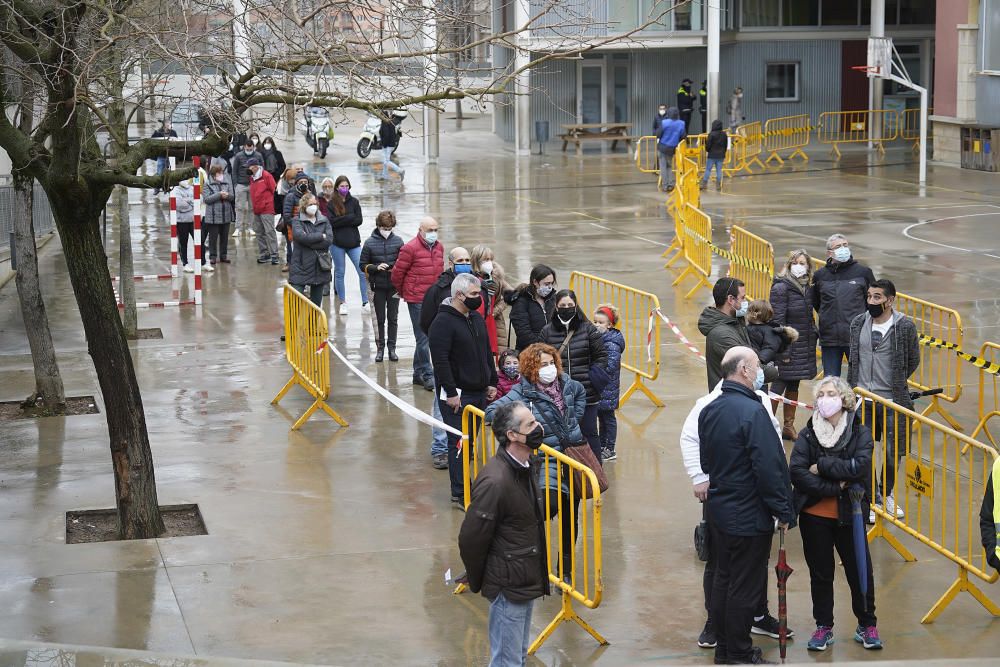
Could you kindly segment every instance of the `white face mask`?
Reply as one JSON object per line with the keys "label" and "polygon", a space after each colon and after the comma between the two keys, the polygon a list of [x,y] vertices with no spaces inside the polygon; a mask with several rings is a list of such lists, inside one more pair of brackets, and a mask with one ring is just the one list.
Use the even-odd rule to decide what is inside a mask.
{"label": "white face mask", "polygon": [[382,237],[387,239],[392,234],[392,230],[391,229],[383,228],[379,228],[379,233],[380,233]]}
{"label": "white face mask", "polygon": [[608,331],[608,329],[607,325],[602,324],[594,323],[595,328],[599,331],[598,332],[602,334],[602,335]]}
{"label": "white face mask", "polygon": [[548,365],[550,366],[545,366],[539,369],[539,380],[544,384],[549,385],[557,378],[558,372],[555,365]]}
{"label": "white face mask", "polygon": [[274,145],[268,142],[266,143],[264,143],[264,147],[266,150],[270,150],[273,146]]}
{"label": "white face mask", "polygon": [[492,275],[493,271],[493,261],[483,261],[480,266],[482,273],[486,275]]}
{"label": "white face mask", "polygon": [[306,214],[311,217],[315,216],[318,211],[318,205],[312,204],[306,207]]}
{"label": "white face mask", "polygon": [[851,259],[851,252],[850,247],[842,246],[835,249],[833,253],[833,258],[838,262],[844,263]]}
{"label": "white face mask", "polygon": [[790,269],[792,276],[796,278],[800,278],[806,275],[808,271],[808,269],[805,265],[801,264],[793,264]]}

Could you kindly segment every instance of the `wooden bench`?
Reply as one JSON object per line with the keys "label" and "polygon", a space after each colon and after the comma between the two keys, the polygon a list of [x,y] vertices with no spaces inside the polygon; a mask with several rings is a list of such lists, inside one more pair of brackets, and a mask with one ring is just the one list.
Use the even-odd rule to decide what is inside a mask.
{"label": "wooden bench", "polygon": [[626,133],[631,127],[631,123],[591,123],[589,124],[574,124],[562,125],[566,132],[558,136],[563,142],[562,150],[565,152],[569,143],[575,143],[577,156],[582,156],[582,147],[584,141],[611,141],[611,150],[615,150],[619,141],[623,141],[630,152],[631,142],[639,138],[630,136]]}

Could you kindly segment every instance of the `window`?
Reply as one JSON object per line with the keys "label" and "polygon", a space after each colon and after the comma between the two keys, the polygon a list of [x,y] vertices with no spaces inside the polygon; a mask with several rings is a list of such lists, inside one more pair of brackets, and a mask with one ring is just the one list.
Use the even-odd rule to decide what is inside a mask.
{"label": "window", "polygon": [[765,81],[765,102],[782,102],[799,101],[799,84],[798,80],[799,70],[799,62],[783,62],[781,63],[767,63]]}
{"label": "window", "polygon": [[982,0],[979,35],[982,42],[981,70],[1000,73],[1000,0]]}
{"label": "window", "polygon": [[782,8],[782,25],[787,26],[819,26],[819,0],[784,0]]}
{"label": "window", "polygon": [[779,0],[743,0],[743,4],[742,25],[746,27],[755,27],[778,26],[780,15],[780,5]]}
{"label": "window", "polygon": [[900,7],[899,23],[904,24],[924,24],[931,25],[935,23],[936,8],[934,0],[903,0]]}
{"label": "window", "polygon": [[[859,21],[858,12],[858,4],[855,2],[833,2],[828,0],[822,4],[822,24],[825,26],[857,26]],[[887,23],[889,23],[887,16]]]}

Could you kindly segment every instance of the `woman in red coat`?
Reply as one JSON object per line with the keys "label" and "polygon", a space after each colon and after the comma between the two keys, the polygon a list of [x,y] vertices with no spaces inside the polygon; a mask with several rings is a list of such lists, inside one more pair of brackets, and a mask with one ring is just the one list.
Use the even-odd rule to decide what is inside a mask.
{"label": "woman in red coat", "polygon": [[503,280],[496,277],[496,266],[494,259],[493,251],[487,246],[480,244],[474,247],[470,254],[473,273],[482,281],[483,302],[478,311],[484,317],[491,348],[495,358],[498,354],[497,322],[495,318],[498,303],[502,303],[503,294],[512,288],[504,284]]}

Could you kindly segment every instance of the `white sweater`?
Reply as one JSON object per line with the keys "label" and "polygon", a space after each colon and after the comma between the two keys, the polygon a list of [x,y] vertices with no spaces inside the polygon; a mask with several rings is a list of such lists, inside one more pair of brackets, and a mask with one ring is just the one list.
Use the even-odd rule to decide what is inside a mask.
{"label": "white sweater", "polygon": [[[710,393],[698,399],[685,420],[683,426],[679,442],[684,465],[693,485],[709,482],[709,476],[702,471],[700,464],[700,441],[698,435],[698,420],[702,409],[722,394],[722,381],[720,381]],[[781,433],[781,426],[771,410],[771,401],[763,391],[756,391],[768,413],[780,441]]]}

